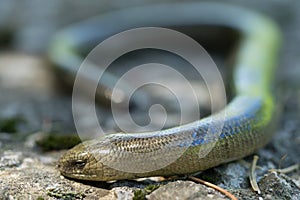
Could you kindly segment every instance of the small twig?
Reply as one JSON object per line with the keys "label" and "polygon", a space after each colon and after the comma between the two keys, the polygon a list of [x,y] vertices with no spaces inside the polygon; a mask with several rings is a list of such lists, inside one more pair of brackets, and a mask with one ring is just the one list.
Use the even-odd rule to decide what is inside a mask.
{"label": "small twig", "polygon": [[298,170],[300,168],[300,164],[296,164],[294,165],[293,165],[283,169],[271,169],[268,171],[275,172],[273,171],[280,173],[285,173],[283,174],[289,173],[295,170]]}
{"label": "small twig", "polygon": [[[240,159],[242,160],[239,160],[239,164],[240,162],[244,167],[249,168],[251,167],[252,163],[250,163],[244,160],[245,159]],[[258,170],[262,170],[264,168],[260,166],[256,166],[257,171]]]}
{"label": "small twig", "polygon": [[188,177],[188,178],[194,181],[202,184],[206,186],[214,189],[222,193],[228,197],[232,200],[238,200],[235,196],[228,191],[209,182],[207,182],[201,179],[191,176]]}
{"label": "small twig", "polygon": [[259,158],[256,154],[253,158],[253,160],[249,176],[250,182],[251,185],[253,190],[259,194],[261,194],[261,192],[258,186],[256,179],[256,175],[255,171],[257,164],[257,162]]}

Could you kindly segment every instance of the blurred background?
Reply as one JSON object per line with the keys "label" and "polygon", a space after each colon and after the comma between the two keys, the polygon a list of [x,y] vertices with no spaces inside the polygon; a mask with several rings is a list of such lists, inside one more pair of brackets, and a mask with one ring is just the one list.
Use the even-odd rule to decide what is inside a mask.
{"label": "blurred background", "polygon": [[[120,9],[159,3],[167,3],[168,1],[159,2],[149,1],[129,1],[125,3],[114,1],[91,1],[87,2],[66,0],[60,1],[43,2],[35,0],[23,1],[0,0],[0,31],[1,35],[0,39],[1,43],[0,69],[1,87],[9,89],[3,91],[6,95],[2,97],[0,106],[4,105],[0,114],[0,118],[9,118],[17,116],[24,116],[28,122],[26,127],[22,126],[21,131],[28,131],[39,130],[44,121],[50,121],[53,123],[63,121],[62,130],[66,130],[74,131],[72,123],[72,117],[70,113],[70,107],[69,103],[70,89],[62,92],[63,97],[50,99],[54,94],[57,95],[61,89],[66,87],[56,79],[58,75],[54,73],[55,66],[48,61],[47,54],[51,40],[57,31],[70,25],[100,14]],[[281,73],[288,74],[290,82],[296,82],[297,76],[294,70],[300,71],[297,67],[295,59],[299,59],[297,52],[298,28],[294,26],[298,21],[298,3],[291,4],[286,2],[276,1],[272,1],[264,3],[257,1],[252,2],[244,1],[227,1],[236,5],[241,5],[261,12],[272,17],[280,26],[284,32],[284,44],[283,51],[287,56],[282,58],[285,60],[294,60],[288,65],[285,64],[285,69]],[[223,65],[228,63],[228,58],[215,56],[213,52],[209,51],[220,68],[223,74],[230,73],[230,70],[222,70]],[[205,110],[209,104],[207,95],[202,94],[199,100],[203,105],[204,114],[208,112]],[[225,40],[237,40],[237,35],[232,35]],[[219,35],[211,30],[207,35]],[[156,96],[161,96],[161,92],[156,92]],[[39,95],[34,95],[28,94],[35,92]],[[205,37],[200,44],[204,45]],[[230,82],[224,76],[226,83]],[[224,54],[228,57],[228,51]],[[168,126],[174,125],[174,123],[170,123]],[[283,77],[279,75],[279,80]],[[220,44],[219,48],[223,48]],[[178,112],[175,108],[174,112]]]}

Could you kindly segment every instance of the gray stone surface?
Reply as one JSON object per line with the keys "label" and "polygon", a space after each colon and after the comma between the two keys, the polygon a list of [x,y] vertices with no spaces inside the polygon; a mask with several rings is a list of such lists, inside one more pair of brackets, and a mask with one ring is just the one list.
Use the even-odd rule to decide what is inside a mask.
{"label": "gray stone surface", "polygon": [[278,174],[274,172],[270,172],[264,176],[260,182],[260,187],[262,191],[262,192],[266,197],[269,196],[274,198],[275,199],[300,199],[300,188],[293,182],[291,178],[282,174]]}
{"label": "gray stone surface", "polygon": [[165,185],[161,186],[157,189],[147,196],[147,199],[152,200],[157,200],[172,199],[176,200],[187,199],[209,199],[220,200],[225,198],[225,196],[217,192],[211,188],[206,187],[206,186],[189,181],[174,181],[176,182],[171,182]]}

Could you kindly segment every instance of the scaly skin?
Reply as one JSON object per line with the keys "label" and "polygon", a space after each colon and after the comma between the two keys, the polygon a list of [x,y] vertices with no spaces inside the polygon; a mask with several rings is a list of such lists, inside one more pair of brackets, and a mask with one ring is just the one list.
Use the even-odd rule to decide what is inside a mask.
{"label": "scaly skin", "polygon": [[[136,12],[141,13],[145,16],[156,16],[167,15],[166,19],[162,18],[156,26],[173,25],[197,25],[206,24],[226,26],[237,30],[243,35],[236,57],[234,76],[234,84],[236,92],[236,96],[222,111],[207,118],[185,125],[162,131],[132,134],[112,134],[96,139],[84,142],[78,145],[64,154],[59,161],[59,169],[64,176],[79,179],[101,181],[132,179],[140,177],[192,174],[251,154],[266,144],[273,135],[272,127],[274,119],[275,109],[274,100],[271,92],[272,78],[275,68],[280,38],[278,29],[270,20],[258,14],[243,9],[219,4],[203,4],[175,5],[161,6],[159,10],[149,7],[126,11],[124,16],[138,16]],[[170,21],[175,10],[181,10],[182,22]],[[61,57],[52,52],[56,49],[54,44],[50,57],[58,64]],[[221,132],[214,127],[220,123],[225,123]],[[132,28],[131,24],[126,28]]]}

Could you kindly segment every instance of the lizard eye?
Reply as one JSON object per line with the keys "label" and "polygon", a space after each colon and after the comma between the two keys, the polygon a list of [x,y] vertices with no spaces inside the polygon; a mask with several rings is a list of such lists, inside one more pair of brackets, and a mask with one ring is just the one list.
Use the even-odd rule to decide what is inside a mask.
{"label": "lizard eye", "polygon": [[87,162],[85,161],[87,160],[78,160],[74,161],[73,165],[74,163],[74,167],[76,167],[78,169],[83,169]]}

